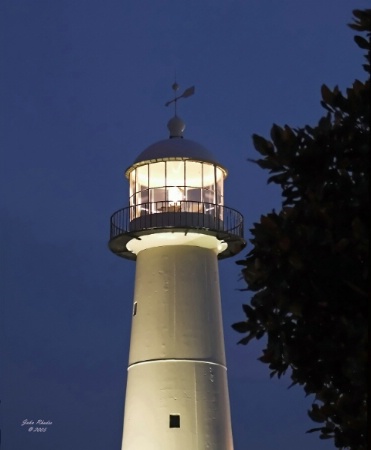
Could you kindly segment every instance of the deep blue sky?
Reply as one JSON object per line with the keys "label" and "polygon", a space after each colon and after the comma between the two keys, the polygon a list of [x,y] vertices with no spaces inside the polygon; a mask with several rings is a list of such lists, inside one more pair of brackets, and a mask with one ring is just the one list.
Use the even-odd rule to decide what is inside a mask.
{"label": "deep blue sky", "polygon": [[[1,401],[2,450],[120,450],[135,264],[116,257],[107,250],[110,214],[128,203],[128,187],[122,173],[145,147],[167,136],[166,124],[173,112],[163,106],[171,97],[175,69],[182,89],[195,84],[197,94],[181,103],[179,113],[187,124],[185,136],[206,146],[229,170],[226,186],[226,205],[240,210],[245,216],[246,234],[260,215],[280,206],[280,193],[266,184],[267,174],[246,160],[257,156],[250,141],[253,132],[268,136],[272,123],[295,125],[315,124],[322,114],[319,86],[324,83],[344,89],[356,78],[364,79],[362,51],[353,43],[353,32],[345,25],[351,21],[351,9],[367,7],[367,1],[331,0],[119,0],[2,0],[0,7],[0,97],[1,199]],[[270,380],[268,368],[257,360],[261,346],[253,342],[249,347],[235,345],[240,337],[229,325],[243,319],[241,304],[248,301],[250,294],[237,290],[244,287],[235,259],[220,262],[221,284],[235,449],[324,450],[332,448],[332,444],[304,432],[313,425],[305,413],[312,399],[305,399],[301,388],[287,389],[290,379]],[[54,422],[45,433],[29,433],[21,424],[24,419],[42,419]]]}

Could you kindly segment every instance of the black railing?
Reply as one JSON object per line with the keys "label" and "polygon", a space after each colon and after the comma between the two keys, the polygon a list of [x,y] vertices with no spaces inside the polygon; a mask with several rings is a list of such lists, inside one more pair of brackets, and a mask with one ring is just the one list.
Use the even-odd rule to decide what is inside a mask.
{"label": "black railing", "polygon": [[180,201],[175,203],[170,201],[158,201],[127,207],[116,211],[111,217],[111,224],[110,235],[111,239],[123,234],[151,229],[176,228],[185,229],[202,229],[220,233],[226,233],[243,239],[243,216],[237,211],[231,208],[210,203],[191,201]]}

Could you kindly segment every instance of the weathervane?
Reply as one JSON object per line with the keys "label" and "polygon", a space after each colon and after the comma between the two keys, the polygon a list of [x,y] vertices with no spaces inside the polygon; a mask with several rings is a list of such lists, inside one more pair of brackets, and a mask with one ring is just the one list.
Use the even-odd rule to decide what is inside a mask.
{"label": "weathervane", "polygon": [[176,104],[175,105],[175,116],[177,112],[177,101],[181,98],[186,98],[194,94],[195,92],[195,86],[192,86],[186,89],[181,95],[177,96],[176,97],[176,92],[178,91],[180,86],[179,86],[177,82],[174,82],[172,86],[172,88],[174,92],[174,99],[171,100],[165,103],[165,106],[169,106],[172,103]]}

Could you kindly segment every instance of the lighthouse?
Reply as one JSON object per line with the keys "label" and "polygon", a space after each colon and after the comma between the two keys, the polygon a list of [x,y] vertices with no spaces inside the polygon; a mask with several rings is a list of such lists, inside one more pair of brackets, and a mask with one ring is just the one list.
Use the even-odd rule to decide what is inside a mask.
{"label": "lighthouse", "polygon": [[124,417],[122,450],[233,450],[233,444],[222,321],[218,265],[218,260],[236,255],[246,244],[243,235],[243,218],[240,212],[224,205],[224,181],[227,175],[227,169],[201,144],[183,137],[186,124],[175,114],[168,123],[169,137],[153,144],[140,153],[124,174],[129,182],[129,205],[111,215],[109,248],[115,255],[136,261],[135,289],[132,304],[132,322]]}

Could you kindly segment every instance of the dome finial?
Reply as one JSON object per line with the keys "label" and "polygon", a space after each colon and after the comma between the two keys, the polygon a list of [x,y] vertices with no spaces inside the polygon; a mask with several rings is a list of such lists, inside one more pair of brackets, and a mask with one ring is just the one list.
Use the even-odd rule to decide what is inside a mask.
{"label": "dome finial", "polygon": [[177,115],[177,101],[181,98],[186,98],[194,94],[195,90],[194,86],[187,88],[181,95],[177,96],[176,94],[179,89],[179,84],[175,81],[172,86],[174,93],[174,98],[171,100],[165,103],[165,106],[168,106],[172,103],[174,103],[174,117],[168,121],[168,128],[170,132],[170,138],[179,137],[183,137],[183,132],[185,128],[185,123]]}
{"label": "dome finial", "polygon": [[183,138],[183,133],[186,126],[183,120],[176,115],[174,117],[169,120],[167,126],[170,133],[170,138]]}

